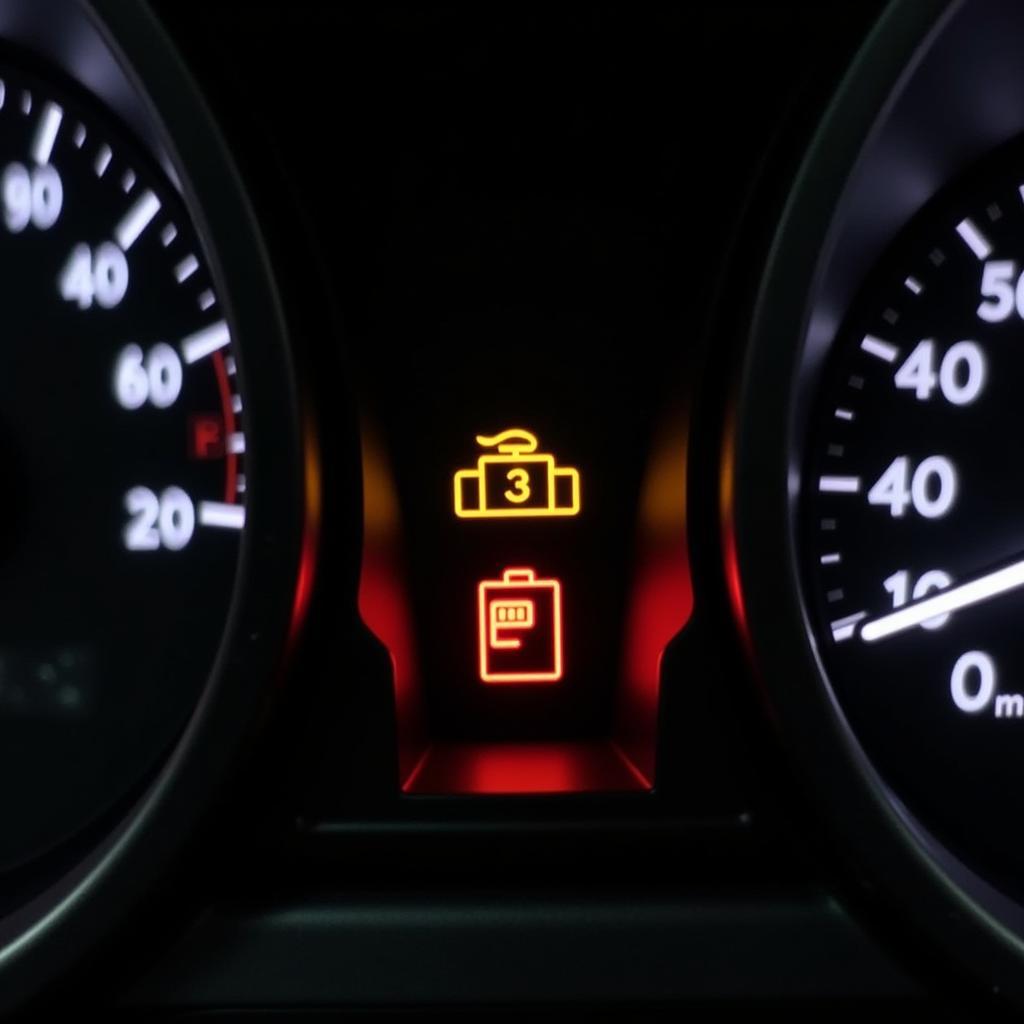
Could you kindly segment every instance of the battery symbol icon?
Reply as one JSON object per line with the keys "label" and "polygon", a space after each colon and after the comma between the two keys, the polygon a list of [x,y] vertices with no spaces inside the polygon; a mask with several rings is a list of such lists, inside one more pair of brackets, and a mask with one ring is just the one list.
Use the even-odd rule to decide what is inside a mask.
{"label": "battery symbol icon", "polygon": [[479,650],[479,666],[481,681],[492,684],[515,683],[551,683],[559,681],[563,673],[561,606],[561,583],[555,579],[537,579],[534,569],[504,569],[500,580],[484,580],[478,586]]}

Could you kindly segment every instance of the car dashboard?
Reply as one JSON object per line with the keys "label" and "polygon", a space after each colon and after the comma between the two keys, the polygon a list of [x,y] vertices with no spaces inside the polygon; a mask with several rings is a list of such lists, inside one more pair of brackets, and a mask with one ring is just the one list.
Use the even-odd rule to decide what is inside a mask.
{"label": "car dashboard", "polygon": [[1024,271],[1017,220],[1024,217],[1024,12],[1008,0],[549,5],[341,4],[318,0],[10,0],[0,14],[0,237],[9,323],[0,417],[10,487],[0,550],[0,1013],[47,1016],[73,1007],[125,1018],[403,1018],[436,1012],[494,1017],[642,1019],[918,1012],[956,1019],[1011,1014],[1024,1000],[1024,878],[1019,865],[1018,731],[1024,727],[1024,651],[1013,637],[1024,572],[1016,509]]}

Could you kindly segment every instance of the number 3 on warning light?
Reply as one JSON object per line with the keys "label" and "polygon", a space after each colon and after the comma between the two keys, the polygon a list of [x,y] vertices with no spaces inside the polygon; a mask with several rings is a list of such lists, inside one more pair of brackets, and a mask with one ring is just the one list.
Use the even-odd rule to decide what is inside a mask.
{"label": "number 3 on warning light", "polygon": [[529,475],[527,471],[521,468],[515,468],[508,471],[507,478],[514,485],[513,489],[504,490],[504,499],[516,504],[521,504],[529,499],[531,492],[529,484]]}

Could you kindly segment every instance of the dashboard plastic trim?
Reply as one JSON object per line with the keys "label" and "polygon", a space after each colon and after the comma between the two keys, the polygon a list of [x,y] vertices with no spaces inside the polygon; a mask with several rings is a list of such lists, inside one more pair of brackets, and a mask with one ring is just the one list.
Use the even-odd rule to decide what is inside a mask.
{"label": "dashboard plastic trim", "polygon": [[189,929],[154,969],[125,994],[124,1006],[186,1009],[345,1006],[379,1007],[570,1002],[578,1005],[582,992],[594,1003],[852,997],[913,999],[923,993],[827,895],[818,889],[803,887],[771,894],[611,892],[602,896],[532,890],[510,895],[459,892],[350,893],[241,906],[218,906]]}

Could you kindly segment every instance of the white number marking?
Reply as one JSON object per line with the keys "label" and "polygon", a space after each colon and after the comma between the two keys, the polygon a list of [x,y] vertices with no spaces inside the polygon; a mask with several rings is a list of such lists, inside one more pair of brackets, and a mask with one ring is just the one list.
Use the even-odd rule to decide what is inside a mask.
{"label": "white number marking", "polygon": [[933,617],[963,609],[1024,586],[1024,559],[973,580],[957,585],[934,596],[924,598],[866,624],[861,631],[861,638],[867,642],[872,642],[914,627]]}
{"label": "white number marking", "polygon": [[[899,570],[884,581],[882,586],[891,594],[894,608],[899,608],[905,605],[911,597],[915,600],[923,599],[931,590],[944,590],[952,584],[952,578],[942,570],[931,570],[924,573],[916,582],[911,592],[910,583],[910,573],[906,570]],[[947,623],[950,615],[946,613],[921,622],[922,627],[931,630],[939,629]]]}
{"label": "white number marking", "polygon": [[80,309],[92,308],[94,301],[101,307],[108,309],[115,307],[121,302],[127,292],[129,277],[127,261],[121,249],[112,242],[104,242],[96,247],[95,252],[85,243],[80,243],[74,247],[58,278],[60,296],[67,301],[75,301]]}
{"label": "white number marking", "polygon": [[889,466],[868,492],[868,502],[873,505],[888,506],[893,517],[902,517],[910,505],[918,514],[931,519],[940,518],[950,510],[956,498],[958,487],[956,473],[951,462],[943,456],[931,456],[923,460],[911,475],[909,457],[899,455]]}
{"label": "white number marking", "polygon": [[953,667],[950,686],[952,698],[958,709],[969,714],[975,714],[984,710],[990,703],[994,695],[996,682],[996,672],[994,663],[989,655],[980,651],[970,651],[960,656]]}
{"label": "white number marking", "polygon": [[137,486],[127,491],[124,504],[130,518],[123,531],[124,544],[128,550],[151,551],[163,548],[173,551],[181,550],[187,545],[193,534],[195,525],[195,511],[191,500],[185,491],[175,485],[164,489],[159,496],[147,487]]}
{"label": "white number marking", "polygon": [[119,405],[128,410],[140,409],[147,401],[157,408],[165,409],[173,405],[180,394],[183,380],[183,370],[180,359],[172,347],[164,343],[157,343],[146,354],[138,344],[128,344],[119,354],[115,365],[114,380],[114,393]]}
{"label": "white number marking", "polygon": [[992,261],[986,263],[983,269],[981,288],[982,301],[977,308],[979,318],[990,323],[998,323],[1009,319],[1015,311],[1019,317],[1024,317],[1024,274],[1018,276],[1017,266],[1014,261]]}
{"label": "white number marking", "polygon": [[20,163],[12,163],[5,168],[0,185],[6,226],[12,233],[20,233],[31,224],[41,230],[47,230],[55,224],[61,213],[63,202],[63,190],[61,178],[55,168],[49,165],[29,169]]}
{"label": "white number marking", "polygon": [[973,341],[956,342],[945,354],[936,373],[936,346],[933,340],[924,340],[918,344],[894,375],[895,387],[913,391],[919,400],[929,400],[938,384],[941,394],[951,403],[960,406],[969,404],[977,398],[986,382],[987,370],[985,359],[980,347]]}

